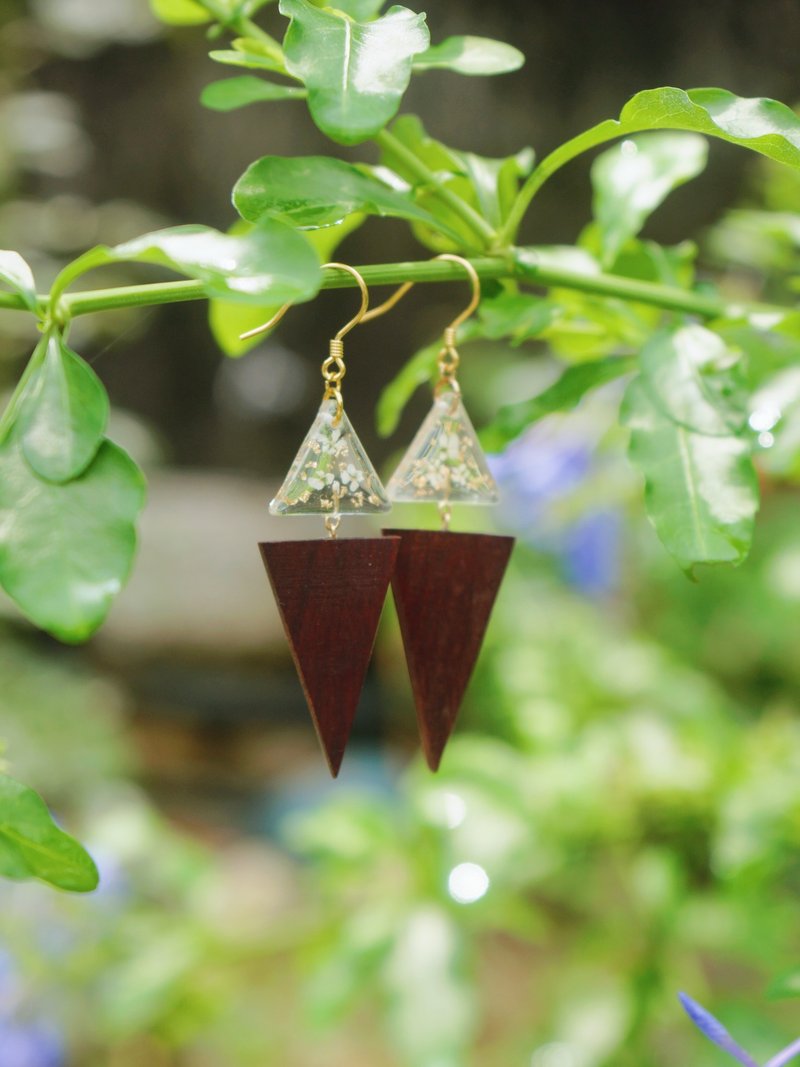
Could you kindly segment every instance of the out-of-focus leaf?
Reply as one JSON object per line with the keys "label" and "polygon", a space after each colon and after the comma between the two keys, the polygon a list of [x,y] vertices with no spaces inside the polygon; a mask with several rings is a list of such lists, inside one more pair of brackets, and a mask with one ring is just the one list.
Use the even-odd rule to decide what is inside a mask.
{"label": "out-of-focus leaf", "polygon": [[630,458],[645,477],[645,499],[648,515],[662,543],[682,567],[690,573],[696,563],[742,563],[749,551],[759,496],[757,477],[752,464],[749,442],[737,436],[713,436],[693,432],[671,419],[654,402],[644,382],[638,377],[628,387],[622,409],[622,423],[631,429]]}
{"label": "out-of-focus leaf", "polygon": [[57,331],[44,336],[33,357],[38,366],[26,389],[19,413],[19,434],[25,458],[38,476],[54,482],[65,482],[77,476],[87,467],[100,447],[108,420],[109,400],[103,385],[89,365],[65,345]]}
{"label": "out-of-focus leaf", "polygon": [[397,930],[393,947],[385,968],[385,982],[388,999],[389,1022],[395,1045],[410,1064],[461,1064],[474,1039],[476,1016],[473,988],[467,978],[459,924],[442,909],[423,904],[410,914]]}
{"label": "out-of-focus leaf", "polygon": [[531,425],[540,419],[555,412],[573,409],[589,391],[636,370],[637,362],[636,357],[609,357],[567,368],[555,383],[536,396],[528,400],[501,408],[493,422],[480,433],[481,442],[487,451],[499,452]]}
{"label": "out-of-focus leaf", "polygon": [[291,158],[266,156],[252,164],[237,182],[233,192],[234,205],[245,220],[256,222],[272,215],[278,215],[300,228],[315,228],[339,224],[345,217],[355,213],[421,220],[432,226],[440,225],[427,211],[417,206],[409,196],[394,190],[379,180],[344,162],[328,157],[297,157]]}
{"label": "out-of-focus leaf", "polygon": [[97,869],[90,856],[80,844],[56,825],[42,798],[34,791],[6,775],[0,774],[0,876],[15,880],[38,879],[60,889],[75,892],[91,892],[97,887],[99,880]]}
{"label": "out-of-focus leaf", "polygon": [[482,336],[491,339],[509,338],[513,347],[520,345],[526,340],[537,337],[558,317],[559,309],[551,302],[531,293],[502,292],[498,296],[484,299],[478,310]]}
{"label": "out-of-focus leaf", "polygon": [[35,312],[37,308],[35,285],[33,274],[27,262],[16,252],[8,250],[0,250],[0,282],[8,286],[22,298],[29,309]]}
{"label": "out-of-focus leaf", "polygon": [[[158,264],[203,282],[207,295],[237,301],[262,304],[267,300],[277,304],[302,301],[316,295],[321,281],[318,259],[307,240],[293,228],[274,218],[265,218],[245,234],[236,237],[204,226],[182,226],[149,233],[114,247],[99,246],[75,262],[81,273],[92,268],[115,262],[130,260]],[[56,282],[56,286],[65,279],[74,280],[78,272],[68,266]]]}
{"label": "out-of-focus leaf", "polygon": [[305,0],[280,0],[280,11],[291,19],[284,41],[287,70],[304,82],[309,92],[309,109],[316,124],[327,136],[341,144],[357,144],[375,135],[395,116],[410,79],[413,57],[428,48],[429,36],[424,17],[400,6],[393,6],[388,13],[375,21],[358,22],[332,7],[322,10]]}
{"label": "out-of-focus leaf", "polygon": [[[269,320],[281,306],[275,305],[260,307],[213,298],[209,303],[209,323],[213,336],[225,354],[232,357],[239,357],[264,340],[264,334],[243,340],[240,335]],[[306,232],[306,237],[315,249],[321,264],[329,260],[333,252],[343,240],[363,223],[365,215],[355,214],[347,216],[340,224]],[[253,225],[240,219],[230,228],[233,234],[245,233]]]}
{"label": "out-of-focus leaf", "polygon": [[525,64],[525,56],[518,49],[508,44],[488,38],[473,36],[452,36],[439,44],[430,47],[414,59],[414,71],[420,71],[439,68],[450,70],[464,75],[483,76],[492,76],[516,71]]}
{"label": "out-of-focus leaf", "polygon": [[594,213],[602,238],[602,262],[606,266],[612,263],[626,241],[637,235],[649,216],[666,198],[672,190],[702,173],[707,163],[708,148],[706,138],[690,133],[655,133],[626,140],[598,156],[591,170],[594,193]]}
{"label": "out-of-focus leaf", "polygon": [[83,642],[101,623],[130,573],[136,545],[135,520],[144,503],[145,485],[141,471],[123,451],[106,440],[87,469],[78,478],[60,485],[38,479],[26,462],[20,444],[13,435],[0,448],[0,583],[20,608],[36,625],[67,642]]}
{"label": "out-of-focus leaf", "polygon": [[526,148],[515,155],[504,159],[494,159],[463,152],[456,153],[456,158],[461,162],[465,174],[474,189],[478,205],[483,216],[492,225],[497,227],[505,220],[517,194],[520,178],[525,178],[533,166],[534,154],[532,149]]}
{"label": "out-of-focus leaf", "polygon": [[212,17],[208,10],[193,0],[150,0],[150,7],[157,18],[170,25],[200,25],[212,21]]}
{"label": "out-of-focus leaf", "polygon": [[768,994],[772,999],[782,999],[800,997],[800,968],[794,968],[788,972],[781,975],[774,980],[769,987]]}
{"label": "out-of-focus leaf", "polygon": [[381,392],[376,409],[376,427],[379,434],[384,437],[390,436],[396,429],[403,411],[411,397],[419,386],[431,380],[436,368],[441,342],[436,342],[418,351],[405,365],[401,370]]}
{"label": "out-of-focus leaf", "polygon": [[301,88],[269,82],[254,76],[243,75],[214,82],[206,86],[201,93],[201,102],[209,109],[226,112],[254,103],[279,100],[305,98],[307,92]]}
{"label": "out-of-focus leaf", "polygon": [[653,403],[669,418],[689,430],[705,434],[725,436],[742,430],[747,416],[745,385],[739,352],[729,347],[716,333],[694,323],[674,330],[659,332],[650,339],[641,352],[642,381]]}
{"label": "out-of-focus leaf", "polygon": [[[433,382],[437,367],[438,356],[443,345],[440,339],[419,351],[406,363],[400,371],[384,388],[379,398],[376,410],[376,429],[381,436],[389,436],[396,428],[403,411],[408,402],[418,387],[427,382]],[[460,345],[480,335],[480,325],[473,319],[463,324],[458,330],[456,342]]]}

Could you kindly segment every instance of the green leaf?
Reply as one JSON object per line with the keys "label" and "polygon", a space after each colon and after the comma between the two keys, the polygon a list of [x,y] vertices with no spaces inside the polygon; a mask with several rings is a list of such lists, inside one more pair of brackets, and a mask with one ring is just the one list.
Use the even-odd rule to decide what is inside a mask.
{"label": "green leaf", "polygon": [[[419,351],[407,362],[396,376],[383,390],[379,398],[376,410],[376,425],[378,433],[382,436],[389,436],[395,430],[404,409],[418,387],[428,382],[434,383],[437,370],[438,357],[442,347],[442,340],[437,340]],[[457,333],[458,345],[480,336],[480,325],[473,319],[460,326]]]}
{"label": "green leaf", "polygon": [[[520,179],[530,171],[533,161],[532,149],[526,148],[506,159],[492,159],[450,148],[428,135],[420,119],[415,115],[406,114],[399,117],[392,126],[391,134],[419,159],[451,191],[459,196],[495,226],[505,219],[516,197]],[[458,236],[458,241],[443,243],[441,237],[423,225],[415,225],[415,233],[422,243],[437,251],[463,246],[475,239],[472,232],[427,183],[423,183],[402,157],[394,152],[391,145],[382,145],[381,163],[413,187],[413,195],[416,201]]]}
{"label": "green leaf", "polygon": [[603,153],[595,160],[592,169],[592,181],[594,189],[594,213],[602,239],[602,263],[607,267],[613,262],[627,240],[637,235],[648,217],[666,198],[672,190],[702,173],[706,165],[708,151],[706,139],[698,135],[677,133],[658,133],[627,140]]}
{"label": "green leaf", "polygon": [[38,479],[27,463],[14,434],[0,449],[0,584],[35,625],[70,643],[86,640],[101,623],[130,573],[136,545],[134,522],[144,503],[145,485],[141,472],[123,451],[106,440],[88,468],[79,478],[61,485]]}
{"label": "green leaf", "polygon": [[57,332],[51,332],[43,338],[33,358],[40,363],[25,392],[19,412],[19,434],[25,459],[39,476],[53,482],[66,482],[78,476],[89,464],[100,447],[108,420],[109,400],[102,383],[88,364],[67,347]]}
{"label": "green leaf", "polygon": [[161,265],[203,282],[207,295],[256,304],[298,302],[311,298],[318,291],[321,279],[317,258],[307,240],[293,228],[275,219],[266,218],[244,235],[232,236],[207,227],[187,225],[149,233],[112,248],[100,245],[66,268],[55,282],[52,293],[58,295],[72,280],[91,269],[111,263],[131,260]]}
{"label": "green leaf", "polygon": [[265,81],[254,76],[245,75],[237,77],[220,80],[207,85],[202,92],[200,98],[203,105],[213,110],[227,112],[253,103],[278,100],[303,98],[307,95],[304,89]]}
{"label": "green leaf", "polygon": [[385,0],[336,0],[332,4],[325,0],[312,0],[314,6],[319,8],[334,7],[359,22],[364,22],[375,18],[384,6]]}
{"label": "green leaf", "polygon": [[335,225],[353,213],[419,220],[436,227],[441,225],[426,211],[416,205],[408,195],[396,191],[376,178],[342,161],[328,157],[286,157],[266,156],[252,164],[237,182],[233,191],[233,202],[242,217],[255,223],[271,215],[278,215],[300,228],[313,228]]}
{"label": "green leaf", "polygon": [[428,48],[429,36],[424,16],[395,5],[382,18],[366,23],[358,22],[333,8],[318,9],[306,0],[280,0],[280,11],[291,19],[284,41],[287,70],[304,82],[309,92],[309,109],[316,124],[327,136],[341,144],[357,144],[375,135],[395,116],[410,79],[413,57]]}
{"label": "green leaf", "polygon": [[[279,304],[262,307],[222,300],[212,299],[209,303],[209,323],[213,336],[225,354],[232,357],[239,357],[264,340],[264,335],[242,340],[240,335],[269,320],[279,308]],[[340,224],[306,232],[306,236],[310,244],[315,248],[320,264],[329,260],[333,252],[346,237],[363,223],[365,216],[355,214],[346,217]],[[232,233],[245,233],[253,225],[240,219],[231,228]]]}
{"label": "green leaf", "polygon": [[747,401],[744,376],[738,351],[729,347],[716,333],[699,325],[691,325],[672,330],[659,332],[648,341],[641,351],[642,382],[655,406],[666,416],[686,429],[704,434],[725,436],[743,430],[747,415]]}
{"label": "green leaf", "polygon": [[654,402],[643,381],[639,377],[629,384],[623,404],[621,421],[631,429],[629,457],[645,477],[645,499],[648,515],[662,543],[684,569],[691,574],[695,564],[724,562],[738,564],[746,558],[750,546],[759,497],[757,477],[752,463],[749,442],[737,436],[712,436],[693,432],[666,416]]}
{"label": "green leaf", "polygon": [[33,312],[37,312],[37,304],[34,278],[31,269],[25,260],[16,252],[8,250],[0,250],[0,282],[5,284],[22,297],[27,307]]}
{"label": "green leaf", "polygon": [[202,5],[191,0],[150,0],[150,7],[156,17],[167,24],[180,26],[199,25],[212,21],[212,16]]}
{"label": "green leaf", "polygon": [[413,64],[415,71],[440,68],[471,76],[492,76],[516,71],[525,64],[525,57],[523,53],[511,45],[488,38],[473,36],[452,36],[441,43],[430,47],[424,52],[416,57]]}
{"label": "green leaf", "polygon": [[510,338],[512,347],[516,347],[525,341],[538,336],[558,318],[559,310],[553,303],[531,293],[509,292],[501,292],[497,297],[483,299],[478,312],[481,324],[481,335],[490,339]]}
{"label": "green leaf", "polygon": [[0,774],[0,876],[16,880],[39,879],[59,889],[76,892],[91,892],[99,883],[98,871],[92,859],[80,844],[55,824],[43,800],[36,792],[7,776]]}
{"label": "green leaf", "polygon": [[233,39],[231,50],[218,50],[208,53],[212,59],[223,64],[270,71],[286,75],[285,57],[282,49],[278,43],[269,38],[265,39],[245,37]]}
{"label": "green leaf", "polygon": [[376,422],[377,432],[384,437],[390,436],[396,429],[403,411],[416,390],[421,385],[431,380],[436,369],[441,342],[437,341],[417,352],[404,366],[391,382],[381,392],[376,409]]}
{"label": "green leaf", "polygon": [[781,975],[770,984],[768,991],[768,996],[772,999],[780,999],[800,997],[800,968],[794,968],[788,972]]}
{"label": "green leaf", "polygon": [[220,64],[250,69],[255,69],[278,73],[285,73],[285,68],[283,63],[263,54],[248,50],[224,49],[226,50],[214,50],[209,53],[209,58]]}
{"label": "green leaf", "polygon": [[550,414],[575,408],[587,393],[596,388],[636,370],[637,364],[635,357],[613,356],[567,368],[555,383],[531,399],[502,407],[493,422],[480,433],[480,440],[486,450],[497,453],[538,420]]}

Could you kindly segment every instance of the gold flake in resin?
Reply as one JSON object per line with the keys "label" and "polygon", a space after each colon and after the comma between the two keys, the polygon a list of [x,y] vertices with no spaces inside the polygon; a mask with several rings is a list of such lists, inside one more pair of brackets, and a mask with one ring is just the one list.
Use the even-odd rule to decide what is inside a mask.
{"label": "gold flake in resin", "polygon": [[409,502],[430,501],[445,503],[496,504],[499,498],[498,491],[473,427],[458,393],[447,391],[436,398],[432,408],[386,488],[391,501]]}
{"label": "gold flake in resin", "polygon": [[352,515],[390,511],[391,506],[378,476],[367,456],[346,414],[343,410],[336,424],[337,403],[335,399],[324,400],[284,482],[268,509],[275,515]]}

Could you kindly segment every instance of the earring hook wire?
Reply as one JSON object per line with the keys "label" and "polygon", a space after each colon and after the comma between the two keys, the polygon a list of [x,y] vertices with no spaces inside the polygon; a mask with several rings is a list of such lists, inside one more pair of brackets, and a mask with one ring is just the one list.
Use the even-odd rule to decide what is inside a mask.
{"label": "earring hook wire", "polygon": [[[339,330],[333,339],[340,342],[346,334],[357,325],[366,320],[369,303],[369,296],[367,286],[361,274],[352,266],[339,262],[333,261],[322,265],[320,269],[338,269],[349,273],[356,281],[361,294],[361,305],[356,315]],[[240,334],[240,339],[245,340],[267,332],[273,328],[279,323],[294,304],[290,302],[285,304],[266,322],[259,326]]]}

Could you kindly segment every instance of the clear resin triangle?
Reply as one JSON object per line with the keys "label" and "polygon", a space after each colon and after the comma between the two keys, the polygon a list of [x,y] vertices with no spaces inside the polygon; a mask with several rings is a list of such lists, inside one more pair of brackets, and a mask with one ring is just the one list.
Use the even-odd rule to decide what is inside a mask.
{"label": "clear resin triangle", "polygon": [[367,456],[346,414],[342,412],[339,423],[334,425],[337,408],[335,399],[324,400],[284,482],[268,509],[275,515],[354,515],[389,511],[391,506],[378,476]]}
{"label": "clear resin triangle", "polygon": [[458,394],[447,392],[435,399],[433,406],[388,484],[387,491],[391,500],[405,502],[431,501],[445,503],[495,504],[499,498],[498,490],[478,441],[475,431]]}

